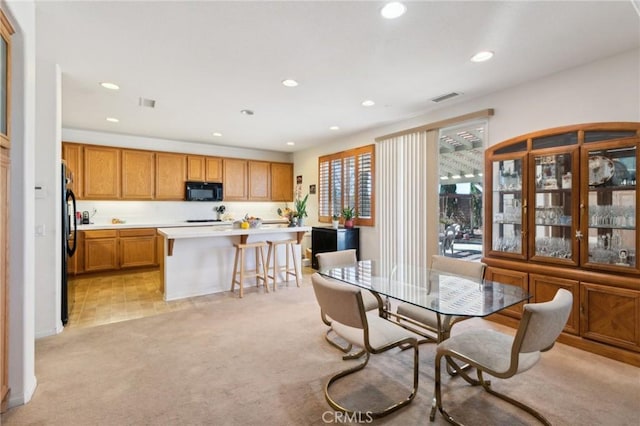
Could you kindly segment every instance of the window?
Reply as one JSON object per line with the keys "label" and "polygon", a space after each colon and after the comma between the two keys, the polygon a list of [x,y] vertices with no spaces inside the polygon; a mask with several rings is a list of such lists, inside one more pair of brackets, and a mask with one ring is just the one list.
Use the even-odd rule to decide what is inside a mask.
{"label": "window", "polygon": [[357,217],[355,223],[359,225],[374,226],[374,178],[375,144],[325,156],[319,158],[319,222],[330,222],[332,214],[340,214],[344,207],[354,207]]}

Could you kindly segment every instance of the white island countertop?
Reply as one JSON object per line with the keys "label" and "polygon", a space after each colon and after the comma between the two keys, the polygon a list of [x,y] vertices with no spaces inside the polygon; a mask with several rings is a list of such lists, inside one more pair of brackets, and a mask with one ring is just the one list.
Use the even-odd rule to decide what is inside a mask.
{"label": "white island countertop", "polygon": [[[174,220],[163,220],[159,221],[149,220],[129,220],[122,223],[113,223],[103,222],[87,224],[81,224],[77,225],[77,230],[80,231],[115,229],[148,228],[170,228],[213,227],[231,227],[234,223],[230,221],[199,221],[195,222]],[[274,224],[277,225],[287,225],[287,219],[264,219],[263,226]]]}

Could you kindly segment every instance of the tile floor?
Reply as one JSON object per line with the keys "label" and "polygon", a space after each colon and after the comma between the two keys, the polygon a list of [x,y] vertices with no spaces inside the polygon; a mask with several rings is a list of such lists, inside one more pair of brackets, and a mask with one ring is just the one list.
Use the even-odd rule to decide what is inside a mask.
{"label": "tile floor", "polygon": [[[187,309],[212,303],[228,297],[239,297],[229,292],[225,292],[168,302],[163,300],[163,295],[160,291],[160,272],[156,270],[126,273],[118,273],[93,276],[85,276],[71,277],[69,281],[69,291],[74,301],[69,314],[68,328],[90,327],[105,324],[150,316],[172,311]],[[307,276],[315,272],[313,269],[304,267],[302,273]],[[245,285],[245,297],[248,289]],[[295,281],[288,284],[295,286]],[[278,285],[287,285],[282,282]]]}

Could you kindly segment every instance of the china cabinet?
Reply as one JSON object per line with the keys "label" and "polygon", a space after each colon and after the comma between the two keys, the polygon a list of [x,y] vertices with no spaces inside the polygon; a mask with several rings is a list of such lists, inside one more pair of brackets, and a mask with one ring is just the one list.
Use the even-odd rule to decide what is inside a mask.
{"label": "china cabinet", "polygon": [[[640,238],[636,230],[639,191],[636,175],[640,143],[640,123],[594,123],[545,130],[514,138],[490,147],[485,153],[486,186],[484,260],[488,266],[487,277],[506,278],[533,294],[532,302],[543,302],[551,299],[558,288],[568,289],[574,296],[574,308],[560,340],[587,350],[640,366],[640,264],[636,258],[640,245]],[[521,307],[514,307],[495,319],[502,322],[513,323],[521,316]]]}

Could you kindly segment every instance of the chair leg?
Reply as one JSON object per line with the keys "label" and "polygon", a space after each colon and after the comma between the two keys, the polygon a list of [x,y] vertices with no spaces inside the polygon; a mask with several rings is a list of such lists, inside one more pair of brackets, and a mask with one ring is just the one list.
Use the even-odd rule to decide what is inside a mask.
{"label": "chair leg", "polygon": [[243,285],[245,277],[244,278],[245,264],[245,256],[244,249],[240,249],[240,268],[239,275],[240,273],[239,290],[239,297],[242,298],[243,296]]}
{"label": "chair leg", "polygon": [[293,244],[289,244],[290,249],[291,253],[291,257],[293,262],[293,266],[295,273],[296,283],[297,287],[300,287],[300,274],[298,266],[298,262],[296,260],[295,252]]}
{"label": "chair leg", "polygon": [[[409,404],[415,397],[417,393],[419,377],[419,353],[417,342],[414,346],[414,369],[413,388],[411,393],[407,398],[392,405],[381,411],[376,412],[366,411],[373,418],[381,418]],[[352,414],[356,412],[342,406],[330,397],[329,390],[331,385],[341,378],[363,369],[369,361],[370,353],[365,351],[365,360],[356,366],[340,372],[330,378],[325,387],[325,396],[327,401],[332,408],[347,414]]]}
{"label": "chair leg", "polygon": [[441,384],[441,365],[442,355],[437,355],[435,362],[435,375],[434,396],[431,409],[429,418],[432,423],[435,420],[436,410],[440,411],[443,417],[450,423],[456,425],[461,425],[447,413],[443,407],[442,403]]}
{"label": "chair leg", "polygon": [[234,266],[232,278],[231,289],[232,293],[234,291],[236,280],[237,271],[238,261],[239,250],[237,247],[236,250],[234,262]]}

